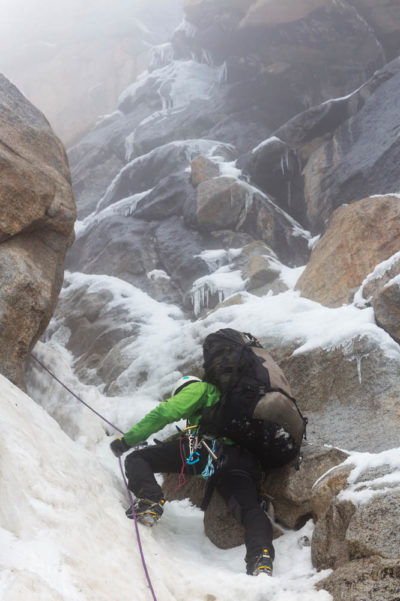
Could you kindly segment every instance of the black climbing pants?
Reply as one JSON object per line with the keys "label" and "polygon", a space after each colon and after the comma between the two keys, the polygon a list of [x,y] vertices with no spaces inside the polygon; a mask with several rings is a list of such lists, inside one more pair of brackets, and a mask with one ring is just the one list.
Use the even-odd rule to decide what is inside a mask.
{"label": "black climbing pants", "polygon": [[[261,477],[261,471],[257,460],[251,453],[236,446],[226,445],[218,442],[219,447],[217,451],[221,465],[215,476],[215,488],[220,493],[232,514],[244,527],[245,533],[246,557],[250,562],[266,548],[274,558],[274,551],[272,541],[272,528],[270,520],[260,505],[260,499],[258,490]],[[184,464],[183,473],[187,475],[201,474],[207,463],[209,454],[202,446],[199,450],[199,461],[193,465],[186,465],[185,460],[189,455],[187,438],[150,446],[130,453],[125,459],[125,467],[129,488],[138,497],[159,501],[163,496],[163,491],[154,477],[154,473],[180,473]]]}

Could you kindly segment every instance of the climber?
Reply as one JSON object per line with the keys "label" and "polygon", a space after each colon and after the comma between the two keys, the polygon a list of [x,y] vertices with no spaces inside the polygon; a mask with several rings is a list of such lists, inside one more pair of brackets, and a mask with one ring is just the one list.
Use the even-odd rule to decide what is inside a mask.
{"label": "climber", "polygon": [[[274,548],[272,542],[272,525],[260,503],[259,488],[262,474],[258,459],[245,449],[234,444],[228,439],[197,441],[194,427],[199,423],[202,409],[213,406],[220,400],[220,393],[216,386],[205,382],[194,376],[184,376],[178,380],[169,399],[161,403],[120,438],[114,440],[109,447],[117,458],[168,424],[186,418],[189,425],[185,435],[173,440],[152,445],[132,451],[125,460],[125,467],[129,488],[135,495],[134,507],[137,520],[146,525],[153,525],[162,515],[165,501],[162,489],[154,477],[155,473],[195,474],[208,478],[211,474],[217,490],[236,519],[244,526],[245,535],[247,574],[256,575],[264,573],[272,576],[272,564],[274,557]],[[128,508],[126,516],[133,519],[132,509]]]}

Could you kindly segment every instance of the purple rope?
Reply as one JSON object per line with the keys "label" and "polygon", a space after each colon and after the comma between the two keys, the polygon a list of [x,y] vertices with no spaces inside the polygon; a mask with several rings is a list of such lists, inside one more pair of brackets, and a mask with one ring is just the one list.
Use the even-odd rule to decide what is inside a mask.
{"label": "purple rope", "polygon": [[47,372],[65,389],[80,402],[99,417],[105,422],[121,434],[125,433],[117,427],[84,401],[60,380],[38,359],[31,353],[31,357]]}
{"label": "purple rope", "polygon": [[136,533],[138,545],[142,562],[143,567],[149,588],[152,595],[154,601],[158,601],[154,591],[148,570],[142,546],[139,530],[136,512],[135,510],[133,497],[131,492],[128,487],[127,479],[123,470],[121,457],[118,457],[120,468],[124,483],[126,487],[132,511]]}
{"label": "purple rope", "polygon": [[[125,474],[123,470],[121,457],[118,457],[119,464],[122,476],[128,495],[134,519],[137,540],[141,558],[143,567],[149,588],[154,601],[157,601],[157,599],[152,585],[143,551],[134,503],[132,494],[128,487],[128,485]],[[69,388],[50,371],[41,361],[31,354],[31,357],[52,377],[73,396],[84,405],[109,425],[122,434],[125,433],[109,421],[84,401]]]}

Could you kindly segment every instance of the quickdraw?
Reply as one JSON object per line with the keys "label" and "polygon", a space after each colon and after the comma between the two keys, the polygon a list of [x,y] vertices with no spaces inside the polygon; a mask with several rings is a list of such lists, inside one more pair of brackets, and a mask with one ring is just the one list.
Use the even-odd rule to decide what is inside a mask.
{"label": "quickdraw", "polygon": [[199,462],[200,458],[200,455],[198,451],[199,443],[197,435],[192,433],[192,430],[197,426],[190,426],[184,429],[189,431],[188,439],[189,451],[189,456],[186,462],[188,466],[189,465],[193,465]]}

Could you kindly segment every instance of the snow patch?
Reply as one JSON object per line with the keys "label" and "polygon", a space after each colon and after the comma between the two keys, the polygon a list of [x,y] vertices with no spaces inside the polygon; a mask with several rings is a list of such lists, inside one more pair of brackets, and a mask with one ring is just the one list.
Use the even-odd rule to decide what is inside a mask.
{"label": "snow patch", "polygon": [[169,280],[171,279],[169,275],[163,270],[157,269],[155,269],[147,273],[147,278],[154,281],[162,279]]}
{"label": "snow patch", "polygon": [[[389,493],[395,490],[400,490],[400,448],[394,448],[377,454],[352,452],[342,465],[349,465],[353,467],[348,479],[349,486],[338,495],[339,501],[349,500],[356,505],[360,505],[369,502],[373,497]],[[361,479],[364,474],[370,470],[379,468],[388,468],[393,471],[382,476],[373,477],[369,479]]]}
{"label": "snow patch", "polygon": [[366,299],[363,295],[365,286],[374,280],[382,278],[386,273],[388,271],[393,267],[396,262],[400,260],[400,251],[394,254],[386,260],[378,264],[374,269],[363,281],[360,287],[354,296],[354,300],[353,301],[354,305],[360,308],[364,307],[369,303],[371,299]]}

